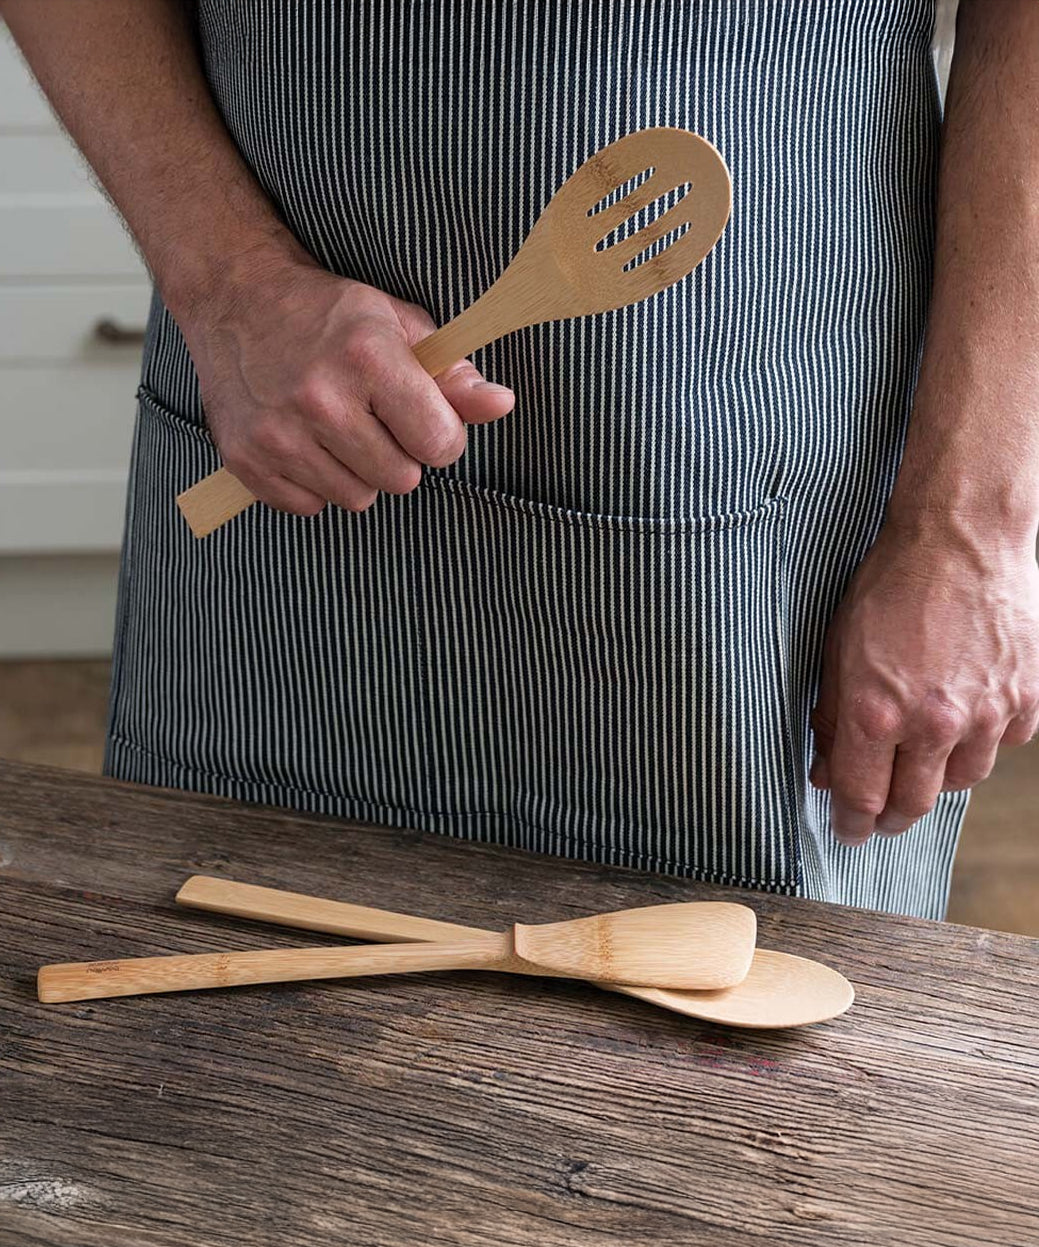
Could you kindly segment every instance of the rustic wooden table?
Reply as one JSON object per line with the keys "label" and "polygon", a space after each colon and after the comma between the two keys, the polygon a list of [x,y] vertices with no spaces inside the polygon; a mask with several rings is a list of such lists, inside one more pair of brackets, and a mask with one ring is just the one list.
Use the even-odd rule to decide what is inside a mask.
{"label": "rustic wooden table", "polygon": [[855,981],[859,1001],[842,1019],[791,1033],[725,1031],[577,984],[462,974],[248,989],[42,1007],[34,999],[34,970],[44,961],[322,942],[322,938],[179,909],[171,898],[188,874],[202,872],[480,925],[561,918],[628,905],[722,894],[687,882],[525,856],[418,834],[359,827],[0,762],[0,1242],[5,1247],[254,1247],[437,1247],[583,1247],[604,1244],[940,1247],[1032,1247],[1039,1242],[1039,941],[752,894],[763,945],[823,958]]}

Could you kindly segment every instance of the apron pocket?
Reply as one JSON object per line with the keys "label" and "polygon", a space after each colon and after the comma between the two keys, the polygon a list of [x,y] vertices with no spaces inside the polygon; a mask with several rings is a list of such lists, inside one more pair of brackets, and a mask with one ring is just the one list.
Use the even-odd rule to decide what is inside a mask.
{"label": "apron pocket", "polygon": [[192,536],[175,503],[175,495],[220,465],[210,433],[142,389],[131,477],[131,495],[122,586],[116,708],[111,729],[124,748],[157,760],[155,771],[184,786],[203,786],[232,796],[384,822],[434,825],[426,814],[424,743],[417,729],[420,680],[410,581],[417,561],[410,498],[384,495],[363,517],[329,507],[314,517],[293,516],[255,505],[202,541]]}
{"label": "apron pocket", "polygon": [[420,527],[415,606],[425,670],[426,777],[434,810],[468,820],[470,828],[521,847],[742,885],[794,890],[798,883],[796,803],[788,703],[782,529],[784,499],[771,499],[749,512],[671,522],[583,514],[503,495],[453,479],[428,475],[415,496]]}

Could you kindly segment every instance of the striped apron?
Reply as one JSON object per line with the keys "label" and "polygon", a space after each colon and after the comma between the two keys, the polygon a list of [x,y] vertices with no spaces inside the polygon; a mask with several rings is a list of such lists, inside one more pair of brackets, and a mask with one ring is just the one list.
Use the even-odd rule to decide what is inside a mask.
{"label": "striped apron", "polygon": [[965,796],[949,795],[907,835],[850,851],[832,840],[826,799],[806,782],[824,628],[878,527],[901,454],[929,292],[940,107],[930,57],[934,0],[774,3],[763,0],[351,0],[200,0],[197,20],[207,76],[230,133],[284,219],[322,266],[426,307],[439,324],[452,318],[498,277],[557,188],[594,150],[639,127],[676,125],[705,135],[733,172],[734,214],[721,242],[693,274],[653,299],[606,314],[527,328],[474,353],[477,368],[517,392],[513,414],[472,432],[465,457],[405,497],[382,496],[368,513],[292,517],[257,506],[208,539],[196,542],[174,508],[174,495],[219,465],[184,339],[159,298],[153,304],[142,374],[123,552],[106,770],[112,776],[673,874],[933,917],[942,916]]}

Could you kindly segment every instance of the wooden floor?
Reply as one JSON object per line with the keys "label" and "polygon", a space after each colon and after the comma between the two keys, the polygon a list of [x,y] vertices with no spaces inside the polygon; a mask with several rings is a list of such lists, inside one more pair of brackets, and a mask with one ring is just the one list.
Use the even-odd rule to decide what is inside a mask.
{"label": "wooden floor", "polygon": [[[1039,936],[1039,741],[1024,748],[1005,751],[992,777],[975,792],[960,848],[949,915],[951,921]],[[0,662],[0,757],[96,772],[101,767],[109,672],[108,662]]]}

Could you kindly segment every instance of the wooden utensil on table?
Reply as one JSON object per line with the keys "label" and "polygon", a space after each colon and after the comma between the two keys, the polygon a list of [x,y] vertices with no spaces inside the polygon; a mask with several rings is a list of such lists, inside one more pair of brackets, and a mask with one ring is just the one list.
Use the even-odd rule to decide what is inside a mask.
{"label": "wooden utensil on table", "polygon": [[[590,156],[553,196],[519,250],[496,282],[468,308],[412,348],[422,367],[433,377],[485,344],[529,325],[613,310],[647,298],[686,277],[712,248],[727,222],[731,206],[731,185],[727,169],[716,149],[693,132],[663,127],[632,132]],[[223,467],[178,496],[177,503],[196,537],[206,536],[256,501],[250,491]],[[598,247],[634,216],[675,189],[690,186],[678,202],[624,237]],[[611,205],[596,212],[599,203],[633,179],[651,169],[650,177]],[[646,250],[684,226],[684,233],[641,262],[635,263]]]}
{"label": "wooden utensil on table", "polygon": [[52,1002],[277,982],[461,969],[571,977],[655,986],[718,988],[735,984],[746,976],[754,953],[756,914],[746,906],[723,901],[649,906],[532,927],[518,923],[505,933],[477,932],[447,942],[342,948],[285,949],[183,955],[45,966],[38,974],[39,1000]]}
{"label": "wooden utensil on table", "polygon": [[[854,1000],[854,988],[839,972],[817,962],[786,953],[757,948],[746,978],[732,988],[709,991],[682,991],[596,982],[598,987],[637,998],[678,1013],[736,1027],[783,1028],[807,1025],[828,1020],[845,1012]],[[479,929],[205,876],[192,876],[175,897],[180,904],[204,910],[353,938],[394,941],[451,940],[479,934]]]}

